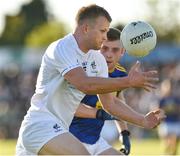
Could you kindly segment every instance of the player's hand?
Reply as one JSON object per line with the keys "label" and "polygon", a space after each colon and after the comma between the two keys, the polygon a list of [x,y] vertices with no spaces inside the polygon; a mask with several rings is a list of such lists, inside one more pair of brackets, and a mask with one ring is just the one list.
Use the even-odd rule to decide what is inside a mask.
{"label": "player's hand", "polygon": [[132,66],[130,70],[128,75],[129,81],[131,87],[139,88],[143,88],[148,91],[151,91],[151,89],[156,89],[156,87],[155,83],[159,81],[158,74],[157,76],[158,72],[156,70],[146,71],[148,72],[143,72],[140,68],[140,63],[138,60],[135,65]]}
{"label": "player's hand", "polygon": [[119,120],[117,118],[111,115],[102,109],[98,109],[96,115],[96,119],[105,120],[103,121],[108,120]]}
{"label": "player's hand", "polygon": [[121,133],[120,138],[121,144],[122,142],[122,146],[120,150],[120,151],[126,155],[129,155],[131,147],[130,140],[129,135],[130,137],[130,132],[127,130],[123,130]]}
{"label": "player's hand", "polygon": [[149,129],[151,129],[157,127],[164,118],[166,118],[166,116],[163,110],[161,109],[157,109],[159,110],[152,111],[146,114],[143,121],[143,127]]}

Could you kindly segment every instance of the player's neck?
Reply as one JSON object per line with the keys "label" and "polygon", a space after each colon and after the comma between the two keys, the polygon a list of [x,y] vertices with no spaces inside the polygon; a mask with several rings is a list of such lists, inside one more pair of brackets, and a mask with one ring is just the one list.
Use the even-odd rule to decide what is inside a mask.
{"label": "player's neck", "polygon": [[86,45],[86,43],[83,37],[80,32],[76,29],[73,35],[74,35],[74,39],[75,38],[79,48],[82,52],[86,53],[90,50]]}

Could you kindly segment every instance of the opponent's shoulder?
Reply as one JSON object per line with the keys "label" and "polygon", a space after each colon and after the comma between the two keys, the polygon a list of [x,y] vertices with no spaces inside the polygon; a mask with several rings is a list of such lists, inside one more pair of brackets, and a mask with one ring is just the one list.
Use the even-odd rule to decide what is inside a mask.
{"label": "opponent's shoulder", "polygon": [[118,63],[115,65],[115,69],[121,72],[123,72],[127,73],[126,69],[121,65]]}
{"label": "opponent's shoulder", "polygon": [[123,77],[128,75],[125,68],[120,65],[121,64],[116,64],[114,70],[113,71],[109,71],[109,76],[112,77]]}

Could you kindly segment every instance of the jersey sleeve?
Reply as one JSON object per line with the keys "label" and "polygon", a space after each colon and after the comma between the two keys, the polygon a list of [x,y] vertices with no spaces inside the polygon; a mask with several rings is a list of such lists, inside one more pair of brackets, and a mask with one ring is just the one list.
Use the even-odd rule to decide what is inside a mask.
{"label": "jersey sleeve", "polygon": [[59,45],[55,48],[54,55],[55,59],[57,64],[56,65],[57,70],[59,71],[62,76],[63,76],[69,71],[75,68],[80,67],[82,66],[80,65],[76,56],[75,49],[65,46]]}

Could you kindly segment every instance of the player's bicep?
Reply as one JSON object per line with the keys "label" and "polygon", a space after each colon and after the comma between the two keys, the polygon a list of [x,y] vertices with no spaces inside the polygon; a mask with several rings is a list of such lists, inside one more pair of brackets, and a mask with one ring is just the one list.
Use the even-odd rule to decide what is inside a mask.
{"label": "player's bicep", "polygon": [[70,83],[76,87],[76,88],[81,90],[82,85],[85,85],[82,83],[84,83],[87,76],[83,69],[81,68],[83,67],[78,67],[76,68],[75,68],[67,72],[64,76],[65,79]]}

